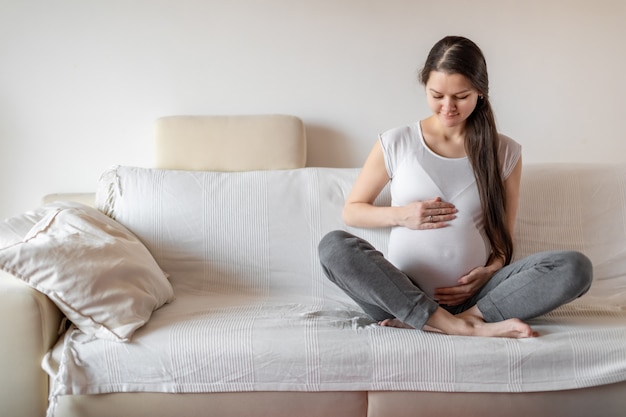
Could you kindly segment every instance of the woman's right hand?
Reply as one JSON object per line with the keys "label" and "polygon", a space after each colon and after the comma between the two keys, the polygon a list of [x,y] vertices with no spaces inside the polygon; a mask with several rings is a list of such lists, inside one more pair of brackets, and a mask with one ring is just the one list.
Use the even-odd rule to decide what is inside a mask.
{"label": "woman's right hand", "polygon": [[390,179],[385,164],[384,157],[380,141],[377,141],[369,155],[346,200],[342,215],[344,221],[348,226],[369,228],[378,227],[390,227],[401,226],[413,229],[435,229],[448,226],[449,222],[455,218],[457,210],[453,204],[443,201],[439,197],[424,201],[418,201],[405,206],[376,206],[372,204]]}
{"label": "woman's right hand", "polygon": [[448,226],[450,221],[456,218],[456,214],[458,211],[453,204],[444,201],[439,197],[430,200],[414,202],[401,208],[403,211],[399,225],[414,230],[422,230],[442,228]]}

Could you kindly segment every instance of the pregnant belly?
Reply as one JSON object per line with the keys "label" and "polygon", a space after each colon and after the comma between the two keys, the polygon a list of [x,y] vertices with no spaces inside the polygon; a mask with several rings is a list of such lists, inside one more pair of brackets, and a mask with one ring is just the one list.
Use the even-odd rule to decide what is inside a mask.
{"label": "pregnant belly", "polygon": [[488,244],[479,231],[473,224],[463,226],[429,230],[412,230],[405,228],[394,228],[391,233],[389,242],[388,257],[391,263],[404,272],[427,294],[432,297],[436,288],[454,286],[458,284],[457,280],[476,267],[485,265],[490,252]]}

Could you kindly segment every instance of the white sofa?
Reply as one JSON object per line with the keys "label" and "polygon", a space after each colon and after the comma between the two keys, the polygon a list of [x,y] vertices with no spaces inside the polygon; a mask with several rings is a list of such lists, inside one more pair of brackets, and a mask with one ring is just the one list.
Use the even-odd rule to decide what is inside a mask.
{"label": "white sofa", "polygon": [[[326,231],[345,227],[339,218],[342,204],[359,169],[341,168],[304,168],[305,140],[302,121],[290,116],[265,117],[177,117],[160,119],[157,124],[157,169],[116,166],[102,175],[95,203],[99,210],[133,233],[167,275],[175,298],[157,304],[147,323],[130,332],[129,341],[115,341],[102,332],[92,336],[63,320],[58,300],[34,289],[33,281],[0,270],[0,388],[0,403],[7,416],[64,416],[437,416],[441,415],[512,416],[623,416],[626,404],[626,165],[546,164],[525,167],[516,237],[516,258],[538,250],[569,248],[584,251],[594,262],[594,283],[588,294],[573,303],[531,322],[542,336],[529,340],[465,338],[376,326],[349,299],[324,278],[317,260],[317,243]],[[51,202],[15,220],[8,219],[0,231],[16,230],[16,221],[37,223],[52,210],[83,210],[68,203]],[[354,230],[385,252],[388,230]],[[75,197],[91,204],[93,195],[54,195],[47,200]],[[378,202],[388,203],[387,193]]]}

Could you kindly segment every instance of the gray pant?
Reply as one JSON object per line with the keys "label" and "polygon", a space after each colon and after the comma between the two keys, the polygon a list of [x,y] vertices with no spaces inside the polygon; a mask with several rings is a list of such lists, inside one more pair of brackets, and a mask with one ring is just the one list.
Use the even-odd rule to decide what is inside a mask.
{"label": "gray pant", "polygon": [[[460,306],[441,306],[455,315],[477,305],[487,322],[494,322],[512,318],[526,320],[546,313],[581,296],[589,289],[592,279],[592,264],[586,256],[576,251],[553,251],[538,253],[503,267],[470,299]],[[361,307],[369,316],[378,321],[390,318],[396,318],[420,330],[434,311],[439,307],[438,303],[430,298],[401,271],[394,266],[368,242],[345,231],[337,230],[327,234],[319,243],[319,256],[325,274]]]}

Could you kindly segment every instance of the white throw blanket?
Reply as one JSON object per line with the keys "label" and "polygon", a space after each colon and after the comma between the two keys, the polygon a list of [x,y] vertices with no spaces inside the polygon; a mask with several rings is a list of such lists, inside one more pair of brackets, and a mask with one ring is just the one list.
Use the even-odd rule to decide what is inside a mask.
{"label": "white throw blanket", "polygon": [[[568,248],[584,251],[594,262],[596,278],[590,293],[576,302],[530,322],[542,337],[521,340],[456,336],[376,326],[355,304],[323,276],[317,257],[317,243],[328,230],[345,228],[340,219],[341,207],[359,170],[353,169],[308,168],[299,170],[232,173],[166,171],[120,167],[104,174],[98,198],[102,209],[135,233],[148,247],[173,284],[177,300],[156,311],[147,325],[137,331],[129,344],[87,338],[77,330],[70,330],[44,362],[58,387],[54,394],[88,394],[118,392],[184,392],[401,390],[495,392],[522,392],[572,389],[626,381],[626,169],[568,166],[557,169],[539,166],[526,169],[518,225],[516,258],[541,249]],[[351,230],[385,252],[388,230]],[[590,203],[602,204],[602,217]],[[388,195],[383,195],[380,203],[388,203]]]}

